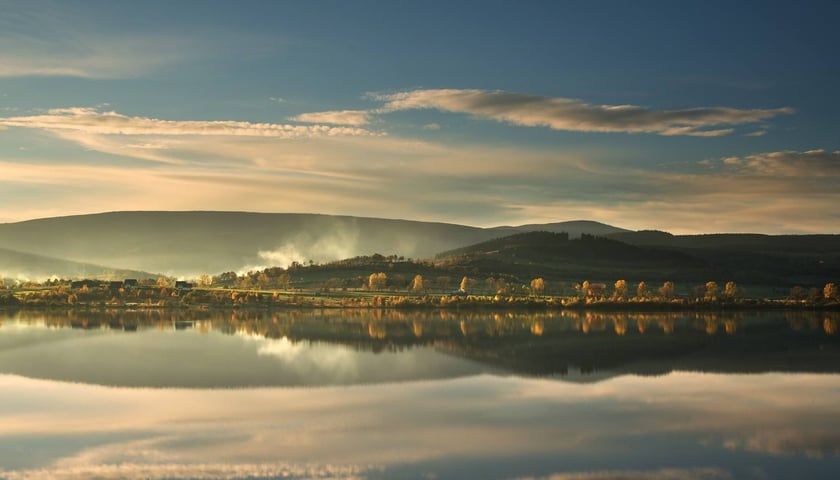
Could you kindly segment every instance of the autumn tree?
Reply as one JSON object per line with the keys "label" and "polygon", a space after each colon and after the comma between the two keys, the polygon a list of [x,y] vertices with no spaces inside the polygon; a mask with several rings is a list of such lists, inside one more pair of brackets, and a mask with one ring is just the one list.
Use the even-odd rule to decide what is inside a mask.
{"label": "autumn tree", "polygon": [[212,284],[212,277],[209,276],[211,275],[205,274],[201,274],[196,281],[197,286],[202,287],[210,287]]}
{"label": "autumn tree", "polygon": [[719,288],[717,283],[713,281],[710,281],[705,284],[705,294],[704,298],[711,301],[716,300],[719,292]]}
{"label": "autumn tree", "polygon": [[731,300],[731,299],[740,298],[743,294],[741,289],[737,286],[735,282],[730,281],[725,284],[724,296]]}
{"label": "autumn tree", "polygon": [[825,299],[830,300],[832,299],[837,300],[840,296],[837,285],[834,283],[827,283],[824,287],[823,291],[823,295]]}
{"label": "autumn tree", "polygon": [[589,296],[590,292],[590,283],[588,280],[584,280],[586,281],[583,281],[579,288],[579,295],[583,297],[585,297]]}
{"label": "autumn tree", "polygon": [[642,298],[648,298],[650,294],[650,293],[646,284],[644,281],[640,281],[637,287],[636,291],[637,293],[637,297]]}
{"label": "autumn tree", "polygon": [[543,278],[535,278],[530,282],[530,286],[532,294],[537,295],[542,295],[545,290],[545,283]]}
{"label": "autumn tree", "polygon": [[614,289],[613,298],[617,300],[622,300],[626,299],[628,291],[628,286],[626,280],[621,279],[616,281],[614,285]]}
{"label": "autumn tree", "polygon": [[423,277],[418,273],[414,278],[412,282],[411,289],[413,292],[418,293],[422,292],[425,288]]}
{"label": "autumn tree", "polygon": [[466,276],[464,276],[461,281],[459,287],[460,291],[467,291],[470,285],[470,279]]}
{"label": "autumn tree", "polygon": [[659,291],[659,293],[664,299],[669,300],[674,297],[675,292],[675,288],[674,283],[670,281],[665,281]]}
{"label": "autumn tree", "polygon": [[371,274],[368,279],[368,286],[370,290],[379,290],[384,289],[387,283],[387,275],[382,272]]}

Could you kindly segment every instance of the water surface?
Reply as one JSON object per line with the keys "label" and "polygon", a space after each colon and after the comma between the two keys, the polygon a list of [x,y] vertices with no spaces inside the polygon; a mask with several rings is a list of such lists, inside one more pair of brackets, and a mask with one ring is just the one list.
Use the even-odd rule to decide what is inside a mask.
{"label": "water surface", "polygon": [[486,478],[491,479],[564,478],[835,478],[840,468],[840,351],[834,314],[613,314],[407,313],[310,311],[272,314],[127,312],[92,314],[8,314],[0,328],[0,478]]}

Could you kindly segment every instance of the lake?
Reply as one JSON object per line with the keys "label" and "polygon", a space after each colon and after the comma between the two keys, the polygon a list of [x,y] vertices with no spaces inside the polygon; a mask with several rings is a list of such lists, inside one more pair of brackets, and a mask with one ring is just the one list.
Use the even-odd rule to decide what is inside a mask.
{"label": "lake", "polygon": [[138,478],[165,479],[311,478],[424,479],[698,479],[837,478],[840,465],[840,316],[835,312],[691,312],[646,314],[565,311],[552,313],[346,310],[259,312],[147,312],[0,312],[0,479]]}

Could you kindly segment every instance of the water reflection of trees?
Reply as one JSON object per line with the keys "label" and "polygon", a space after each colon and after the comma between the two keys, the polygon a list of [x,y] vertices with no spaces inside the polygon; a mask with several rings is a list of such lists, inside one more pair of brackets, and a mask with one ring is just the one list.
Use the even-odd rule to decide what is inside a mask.
{"label": "water reflection of trees", "polygon": [[285,338],[292,342],[326,342],[372,352],[395,352],[414,347],[430,347],[453,354],[519,371],[540,374],[564,374],[573,368],[590,373],[633,365],[636,373],[647,374],[663,373],[675,368],[716,371],[834,371],[840,369],[840,338],[837,334],[840,312],[734,312],[718,311],[642,313],[569,310],[543,312],[426,310],[422,311],[313,309],[270,312],[255,310],[211,311],[148,310],[135,311],[122,310],[87,312],[77,310],[45,313],[25,310],[0,316],[0,335],[8,322],[30,323],[55,328],[122,331],[126,334],[146,330],[187,330],[201,334],[246,335],[276,339]]}
{"label": "water reflection of trees", "polygon": [[840,321],[840,312],[817,312],[801,311],[779,312],[668,312],[646,313],[567,310],[544,312],[429,311],[311,309],[268,312],[255,310],[215,311],[186,311],[145,309],[136,311],[108,310],[89,312],[74,310],[44,312],[25,310],[7,314],[5,320],[36,323],[55,328],[100,329],[131,331],[150,328],[161,330],[194,329],[202,333],[214,332],[263,336],[267,338],[314,339],[321,337],[350,337],[380,340],[401,339],[408,343],[424,344],[437,339],[480,336],[497,337],[571,335],[610,335],[618,337],[646,335],[703,334],[710,336],[727,335],[747,335],[766,324],[782,321],[793,332],[821,332],[827,335],[835,335]]}

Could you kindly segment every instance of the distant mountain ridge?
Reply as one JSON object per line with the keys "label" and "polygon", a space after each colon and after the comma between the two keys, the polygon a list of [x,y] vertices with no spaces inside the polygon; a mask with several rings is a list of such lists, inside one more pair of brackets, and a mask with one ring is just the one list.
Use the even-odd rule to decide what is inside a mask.
{"label": "distant mountain ridge", "polygon": [[[202,273],[241,272],[308,261],[323,262],[377,253],[415,258],[432,258],[442,252],[468,254],[456,261],[471,271],[549,275],[559,278],[674,280],[732,280],[748,283],[783,286],[796,285],[816,286],[840,279],[840,235],[779,235],[741,234],[675,235],[659,231],[631,231],[590,220],[484,228],[445,223],[314,214],[189,211],[165,212],[118,212],[49,218],[0,225],[0,269],[0,278],[41,278],[54,275],[66,277],[93,276],[103,278],[116,271],[147,272],[190,278]],[[570,239],[561,246],[549,235],[566,232]],[[597,241],[578,242],[582,234],[603,238]],[[495,250],[504,251],[502,255],[488,255]]]}
{"label": "distant mountain ridge", "polygon": [[565,231],[576,237],[583,233],[622,233],[626,230],[595,222],[581,221],[511,227],[483,228],[443,223],[313,214],[193,211],[161,212],[114,212],[39,219],[0,225],[0,247],[20,252],[124,269],[158,272],[176,277],[227,271],[242,271],[309,260],[324,261],[376,253],[395,254],[416,258],[431,257],[440,252],[515,233],[534,230]]}

